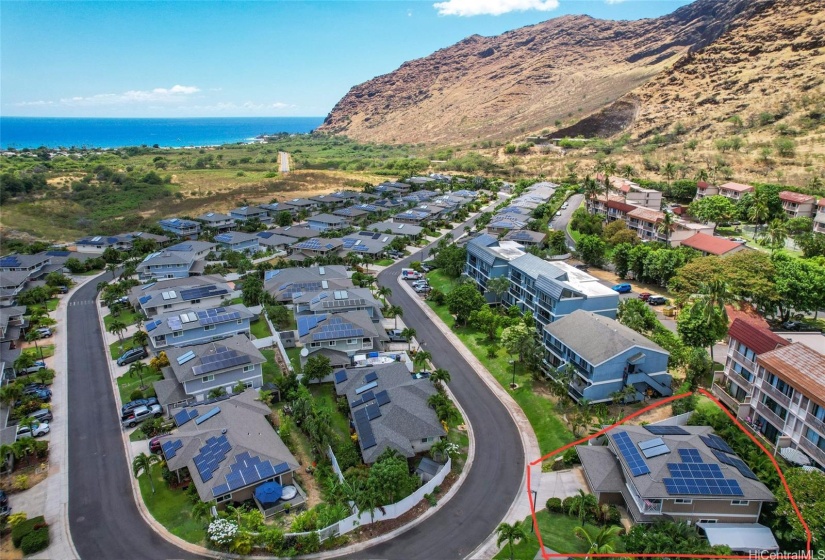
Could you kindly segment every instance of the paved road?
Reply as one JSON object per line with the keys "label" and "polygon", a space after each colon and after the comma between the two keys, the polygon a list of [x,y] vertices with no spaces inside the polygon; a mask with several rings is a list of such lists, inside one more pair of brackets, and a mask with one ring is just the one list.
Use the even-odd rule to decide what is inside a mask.
{"label": "paved road", "polygon": [[571,236],[567,233],[567,226],[572,217],[572,215],[580,206],[584,199],[584,194],[573,194],[568,200],[568,208],[566,209],[560,210],[562,216],[554,216],[548,224],[552,229],[557,230],[565,231],[567,240],[568,246],[575,247],[575,242]]}
{"label": "paved road", "polygon": [[289,154],[286,152],[279,152],[280,166],[280,172],[284,173],[288,173],[290,171],[289,164]]}
{"label": "paved road", "polygon": [[193,558],[190,554],[172,545],[154,532],[140,515],[132,497],[129,467],[126,463],[110,376],[95,306],[96,286],[98,279],[80,288],[70,299],[67,314],[68,352],[69,452],[69,525],[75,547],[81,558],[92,560],[139,560],[169,558]]}

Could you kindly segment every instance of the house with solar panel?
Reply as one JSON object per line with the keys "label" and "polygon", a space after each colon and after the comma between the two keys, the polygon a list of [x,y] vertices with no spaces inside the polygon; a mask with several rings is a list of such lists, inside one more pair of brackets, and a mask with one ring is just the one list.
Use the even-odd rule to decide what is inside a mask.
{"label": "house with solar panel", "polygon": [[387,248],[397,236],[378,232],[362,231],[355,234],[342,238],[342,249],[344,253],[350,253],[365,254],[373,256],[378,256],[382,255],[386,252]]}
{"label": "house with solar panel", "polygon": [[292,254],[299,253],[305,257],[313,257],[337,255],[343,246],[343,241],[338,238],[321,238],[319,237],[293,243],[290,247]]}
{"label": "house with solar panel", "polygon": [[314,211],[318,209],[321,204],[317,202],[306,198],[295,198],[281,202],[284,204],[292,207],[296,209],[296,214],[302,211],[309,212]]}
{"label": "house with solar panel", "polygon": [[216,235],[214,239],[217,244],[219,249],[247,253],[254,253],[260,251],[259,238],[257,235],[243,232],[233,231]]}
{"label": "house with solar panel", "polygon": [[296,240],[295,238],[285,236],[277,234],[270,230],[259,232],[255,234],[258,238],[258,243],[262,248],[277,251],[275,252],[287,251],[289,248]]}
{"label": "house with solar panel", "polygon": [[329,358],[333,367],[351,367],[354,355],[380,351],[389,339],[386,332],[380,325],[373,323],[372,319],[364,309],[340,314],[328,313],[300,316],[296,318],[297,322],[299,339],[303,346],[301,353],[302,363],[315,354],[323,355]]}
{"label": "house with solar panel", "polygon": [[36,280],[46,274],[47,267],[51,261],[51,257],[44,252],[32,255],[12,254],[0,258],[0,306],[10,306],[14,304],[18,295],[25,290],[29,282]]}
{"label": "house with solar panel", "polygon": [[386,449],[392,449],[408,459],[427,451],[446,434],[434,410],[427,404],[427,400],[438,391],[426,378],[415,379],[404,364],[395,363],[362,369],[341,369],[333,374],[336,394],[346,396],[362,457],[366,464],[374,463]]}
{"label": "house with solar panel", "polygon": [[273,233],[279,235],[292,238],[293,242],[299,240],[305,239],[317,236],[318,232],[309,228],[304,225],[293,225],[291,226],[277,227],[267,230]]}
{"label": "house with solar panel", "polygon": [[[264,357],[247,336],[237,334],[217,341],[181,347],[167,347],[165,351],[170,363],[163,371],[165,379],[175,379],[179,385],[179,391],[169,398],[177,399],[184,395],[198,402],[204,400],[210,391],[217,388],[223,388],[230,394],[239,382],[248,388],[259,389],[262,385],[262,364],[266,361]],[[161,401],[162,406],[169,404]]]}
{"label": "house with solar panel", "polygon": [[324,195],[318,195],[309,197],[309,200],[316,202],[319,206],[319,208],[331,209],[338,208],[344,205],[346,202],[345,200],[339,197],[334,196],[330,194]]}
{"label": "house with solar panel", "polygon": [[229,215],[236,223],[243,223],[252,220],[257,220],[265,224],[271,223],[272,220],[267,211],[257,206],[243,206],[230,210]]}
{"label": "house with solar panel", "polygon": [[292,300],[294,307],[293,311],[295,316],[324,314],[331,313],[347,313],[351,311],[365,311],[374,323],[380,322],[383,318],[381,310],[385,304],[376,299],[368,288],[349,288],[338,290],[325,290],[318,292],[306,292],[302,295]]}
{"label": "house with solar panel", "polygon": [[222,301],[231,299],[233,290],[220,276],[207,275],[203,276],[163,280],[133,287],[128,294],[129,302],[135,309],[139,309],[145,316],[150,317],[163,313],[187,310],[193,306],[206,307],[218,307]]}
{"label": "house with solar panel", "polygon": [[326,213],[321,213],[308,217],[306,221],[309,228],[320,232],[338,230],[347,228],[349,224],[348,218],[343,216],[334,215]]}
{"label": "house with solar panel", "polygon": [[644,396],[670,396],[672,378],[667,369],[669,353],[651,340],[613,319],[589,311],[578,310],[544,326],[542,341],[545,351],[543,369],[553,379],[560,368],[572,369],[572,377],[568,384],[568,394],[577,402],[585,398],[592,403],[611,401],[614,394],[630,386],[636,389],[636,400],[643,400]]}
{"label": "house with solar panel", "polygon": [[213,243],[196,241],[185,241],[148,255],[137,267],[138,278],[142,281],[186,277],[203,273],[206,264],[205,260],[207,255],[217,246]]}
{"label": "house with solar panel", "polygon": [[420,210],[406,210],[408,211],[401,212],[393,216],[393,222],[399,224],[405,224],[420,225],[425,223],[434,217],[428,212]]}
{"label": "house with solar panel", "polygon": [[290,303],[297,297],[301,297],[304,293],[315,292],[331,289],[346,289],[354,287],[345,266],[336,265],[299,268],[278,269],[266,271],[264,275],[264,289],[279,302]]}
{"label": "house with solar panel", "polygon": [[258,205],[258,207],[266,211],[269,217],[274,221],[281,212],[286,212],[292,215],[296,214],[298,210],[296,207],[284,203],[276,202]]}
{"label": "house with solar panel", "polygon": [[[370,214],[366,210],[360,209],[355,206],[349,206],[351,207],[341,208],[336,210],[331,214],[342,219],[349,225],[355,223],[356,221]],[[313,220],[310,217],[308,221]]]}
{"label": "house with solar panel", "polygon": [[250,323],[255,316],[245,305],[237,305],[212,307],[206,308],[191,308],[187,310],[160,314],[145,323],[145,329],[149,335],[152,350],[157,354],[160,350],[165,350],[170,346],[187,346],[221,339],[235,335],[250,335]]}
{"label": "house with solar panel", "polygon": [[226,214],[217,212],[208,212],[194,218],[203,225],[203,227],[215,230],[219,232],[227,232],[235,229],[236,225],[236,221],[230,216]]}
{"label": "house with solar panel", "polygon": [[707,426],[622,425],[606,432],[606,445],[587,445],[577,446],[587,484],[600,503],[624,506],[636,523],[651,523],[661,519],[687,521],[693,524],[734,523],[744,528],[757,524],[764,504],[774,502],[774,496],[727,443]]}
{"label": "house with solar panel", "polygon": [[385,221],[369,225],[364,227],[364,229],[370,231],[390,234],[398,236],[404,236],[411,240],[417,240],[421,235],[424,229],[424,227],[412,224],[400,223],[396,223],[392,221]]}
{"label": "house with solar panel", "polygon": [[505,234],[511,231],[524,229],[527,224],[527,218],[510,214],[494,216],[487,225],[486,230],[489,234],[496,235]]}
{"label": "house with solar panel", "polygon": [[193,240],[197,238],[201,231],[201,224],[198,222],[181,218],[162,219],[158,222],[160,227],[164,230],[169,232],[181,238]]}
{"label": "house with solar panel", "polygon": [[523,229],[508,232],[503,238],[504,240],[516,242],[526,248],[535,247],[544,247],[547,237],[546,233]]}
{"label": "house with solar panel", "polygon": [[205,404],[193,405],[177,410],[173,417],[177,426],[173,434],[161,437],[161,451],[169,469],[175,474],[187,467],[200,499],[204,502],[216,502],[219,508],[229,502],[243,502],[254,498],[256,489],[265,484],[274,484],[281,494],[272,497],[272,504],[256,501],[262,511],[281,510],[286,503],[292,508],[302,505],[306,500],[306,495],[293,478],[293,472],[300,468],[298,462],[265,418],[272,412],[267,405],[257,400],[255,391],[245,391],[240,394]]}

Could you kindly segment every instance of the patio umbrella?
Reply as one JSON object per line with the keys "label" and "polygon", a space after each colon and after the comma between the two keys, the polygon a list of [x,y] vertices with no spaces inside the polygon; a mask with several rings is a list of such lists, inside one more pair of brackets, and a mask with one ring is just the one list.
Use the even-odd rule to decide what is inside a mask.
{"label": "patio umbrella", "polygon": [[780,450],[780,455],[787,460],[792,463],[798,465],[809,465],[811,462],[808,456],[798,450],[793,448],[786,447],[781,449]]}
{"label": "patio umbrella", "polygon": [[815,467],[810,465],[800,467],[805,471],[808,472],[817,472],[821,474],[825,474],[823,471]]}
{"label": "patio umbrella", "polygon": [[276,503],[281,498],[282,492],[282,486],[275,482],[268,482],[258,486],[255,490],[255,496],[261,504],[268,503]]}

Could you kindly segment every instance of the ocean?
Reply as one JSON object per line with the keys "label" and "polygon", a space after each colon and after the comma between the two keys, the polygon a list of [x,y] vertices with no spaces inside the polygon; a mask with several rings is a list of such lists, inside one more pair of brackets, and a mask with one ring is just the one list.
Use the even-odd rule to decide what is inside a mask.
{"label": "ocean", "polygon": [[0,117],[0,148],[34,148],[45,146],[50,148],[65,147],[111,148],[157,144],[162,147],[177,147],[217,145],[252,141],[255,137],[263,134],[290,133],[308,133],[323,122],[323,117],[238,117],[216,118],[68,118]]}

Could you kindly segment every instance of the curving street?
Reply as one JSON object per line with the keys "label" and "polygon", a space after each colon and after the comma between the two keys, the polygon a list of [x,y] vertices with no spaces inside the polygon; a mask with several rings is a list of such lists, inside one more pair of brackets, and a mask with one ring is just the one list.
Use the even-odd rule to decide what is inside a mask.
{"label": "curving street", "polygon": [[[140,514],[132,496],[130,467],[126,462],[113,392],[95,304],[95,282],[90,282],[71,297],[67,315],[69,383],[69,514],[71,534],[78,553],[85,559],[194,558],[192,554],[173,545],[154,532]],[[454,497],[436,513],[417,526],[390,541],[373,546],[349,556],[353,558],[422,559],[463,558],[476,549],[495,529],[510,507],[519,489],[525,466],[520,434],[507,411],[455,348],[439,335],[418,305],[396,285],[399,270],[414,258],[409,257],[380,273],[378,282],[395,288],[390,300],[404,309],[404,322],[417,330],[419,339],[433,355],[437,366],[449,370],[452,378],[450,386],[472,424],[476,439],[475,461],[466,480]],[[456,238],[460,236],[469,221],[452,230]]]}

